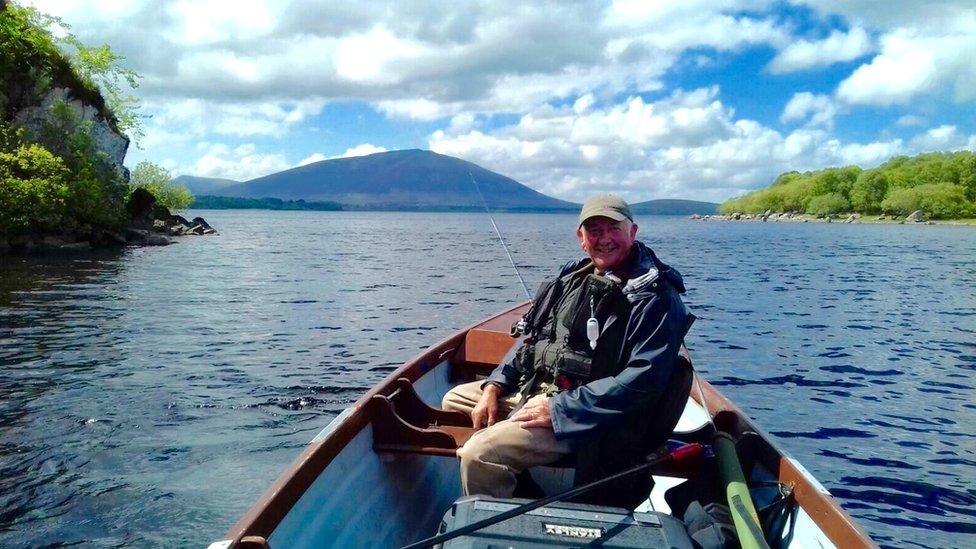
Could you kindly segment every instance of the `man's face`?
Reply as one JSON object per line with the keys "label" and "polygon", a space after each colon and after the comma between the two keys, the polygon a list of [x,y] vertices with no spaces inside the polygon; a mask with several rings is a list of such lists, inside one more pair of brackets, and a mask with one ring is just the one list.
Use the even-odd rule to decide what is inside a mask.
{"label": "man's face", "polygon": [[627,220],[617,221],[604,217],[594,217],[589,219],[576,231],[582,248],[591,258],[598,271],[603,272],[624,267],[636,237],[638,226]]}

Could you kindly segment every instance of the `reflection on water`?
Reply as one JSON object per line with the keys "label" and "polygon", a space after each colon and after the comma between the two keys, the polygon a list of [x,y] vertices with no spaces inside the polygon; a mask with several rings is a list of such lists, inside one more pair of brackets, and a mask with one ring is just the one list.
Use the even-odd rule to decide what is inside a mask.
{"label": "reflection on water", "polygon": [[[2,258],[0,292],[0,546],[64,543],[200,546],[218,538],[326,422],[409,357],[453,331],[523,299],[515,277],[484,215],[463,214],[206,211],[205,216],[221,229],[220,237],[190,239],[166,248],[135,249],[98,256]],[[976,240],[972,228],[691,222],[680,218],[639,218],[643,238],[687,277],[689,304],[699,317],[687,340],[697,367],[813,472],[882,545],[964,546],[973,544],[976,491],[969,480],[976,461],[972,373],[976,366]],[[571,215],[501,215],[496,218],[530,287],[578,252]]]}

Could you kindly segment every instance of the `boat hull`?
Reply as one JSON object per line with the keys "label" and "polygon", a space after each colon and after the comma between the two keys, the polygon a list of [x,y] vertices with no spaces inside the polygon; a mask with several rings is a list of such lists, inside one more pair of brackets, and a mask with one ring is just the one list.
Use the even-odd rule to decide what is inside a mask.
{"label": "boat hull", "polygon": [[[449,456],[374,451],[374,410],[369,404],[375,395],[391,396],[402,379],[408,380],[424,403],[438,407],[442,396],[454,385],[490,372],[514,343],[508,329],[527,309],[527,302],[449,336],[399,368],[331,422],[245,514],[212,549],[253,546],[290,547],[403,546],[435,533],[442,514],[460,494],[457,460]],[[756,441],[756,464],[751,473],[754,478],[777,481],[791,486],[798,507],[785,546],[874,547],[873,542],[840,507],[825,488],[795,460],[787,455],[732,402],[697,375],[689,402],[675,432],[694,432],[713,418],[718,427],[736,438],[750,432]],[[549,494],[572,485],[572,469],[545,468],[532,475]],[[662,492],[682,480],[656,476],[656,486],[645,506],[667,511]]]}

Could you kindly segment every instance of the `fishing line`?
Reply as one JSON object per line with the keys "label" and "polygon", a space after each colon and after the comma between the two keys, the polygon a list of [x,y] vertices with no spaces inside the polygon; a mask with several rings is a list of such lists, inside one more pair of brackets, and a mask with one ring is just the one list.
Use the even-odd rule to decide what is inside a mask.
{"label": "fishing line", "polygon": [[505,251],[519,281],[527,299],[531,300],[532,296],[528,290],[510,251],[498,228],[480,188],[477,181],[469,170],[469,176],[474,184],[477,191],[483,203],[486,212],[489,217],[492,226]]}

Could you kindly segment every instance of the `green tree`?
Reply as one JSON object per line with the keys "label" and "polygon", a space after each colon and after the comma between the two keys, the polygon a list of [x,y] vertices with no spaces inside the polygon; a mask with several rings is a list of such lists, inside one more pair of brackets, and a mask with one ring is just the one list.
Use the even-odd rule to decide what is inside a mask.
{"label": "green tree", "polygon": [[70,192],[66,202],[65,230],[88,230],[92,227],[119,228],[124,222],[123,206],[127,190],[123,175],[111,162],[106,153],[98,149],[93,135],[91,122],[81,120],[76,110],[68,104],[60,100],[51,106],[50,115],[38,129],[28,135],[30,140],[39,144],[63,160],[71,174]]}
{"label": "green tree", "polygon": [[966,217],[974,214],[973,204],[967,200],[965,190],[962,186],[940,183],[893,190],[882,203],[882,211],[904,215],[920,209],[928,216],[935,219],[944,219]]}
{"label": "green tree", "polygon": [[804,175],[797,171],[790,171],[782,174],[776,178],[771,185],[772,186],[786,185],[792,182],[804,177]]}
{"label": "green tree", "polygon": [[66,42],[76,48],[71,60],[76,71],[85,82],[97,87],[101,92],[109,109],[115,117],[117,126],[121,132],[129,134],[134,141],[138,142],[144,135],[141,121],[145,117],[138,112],[141,106],[139,99],[130,92],[139,86],[140,75],[134,71],[123,66],[124,57],[114,53],[106,43],[92,48],[85,45],[69,34]]}
{"label": "green tree", "polygon": [[[923,202],[930,204],[926,211],[946,212],[932,215],[955,217],[962,214],[947,213],[969,211],[976,200],[976,153],[969,150],[951,153],[926,153],[914,157],[900,156],[892,158],[877,168],[863,171],[855,166],[801,173],[793,171],[780,175],[770,186],[730,200],[720,206],[721,213],[759,213],[765,210],[815,212],[819,214],[834,213],[851,208],[856,212],[875,213],[882,211],[887,199],[896,196],[886,204],[891,212],[898,208],[920,209]],[[945,185],[961,188],[964,194],[957,207],[947,207],[944,201],[958,198],[957,192],[947,192]],[[844,199],[848,205],[841,208],[842,203],[837,197]],[[903,192],[911,189],[922,189],[914,192]]]}
{"label": "green tree", "polygon": [[159,203],[171,209],[186,209],[193,201],[193,196],[185,186],[173,184],[171,175],[166,169],[147,161],[141,161],[133,170],[130,177],[130,188],[133,190],[137,188],[144,188],[155,196]]}
{"label": "green tree", "polygon": [[848,166],[843,168],[831,168],[810,174],[810,190],[811,196],[816,196],[835,193],[839,194],[845,198],[849,196],[850,191],[862,170],[856,166]]}
{"label": "green tree", "polygon": [[866,170],[859,175],[850,192],[850,202],[854,210],[865,213],[878,213],[881,209],[881,204],[888,192],[890,184],[888,174],[880,169]]}
{"label": "green tree", "polygon": [[0,106],[8,119],[13,107],[33,104],[55,85],[70,87],[75,96],[96,107],[122,132],[126,133],[136,141],[143,135],[141,122],[146,116],[139,114],[140,102],[132,93],[138,86],[141,76],[124,66],[124,59],[105,44],[93,47],[86,46],[70,33],[70,26],[58,18],[47,15],[31,7],[8,3],[0,13]]}
{"label": "green tree", "polygon": [[806,209],[806,213],[820,217],[830,215],[836,214],[848,211],[850,207],[848,200],[840,193],[830,193],[819,195],[811,198]]}

